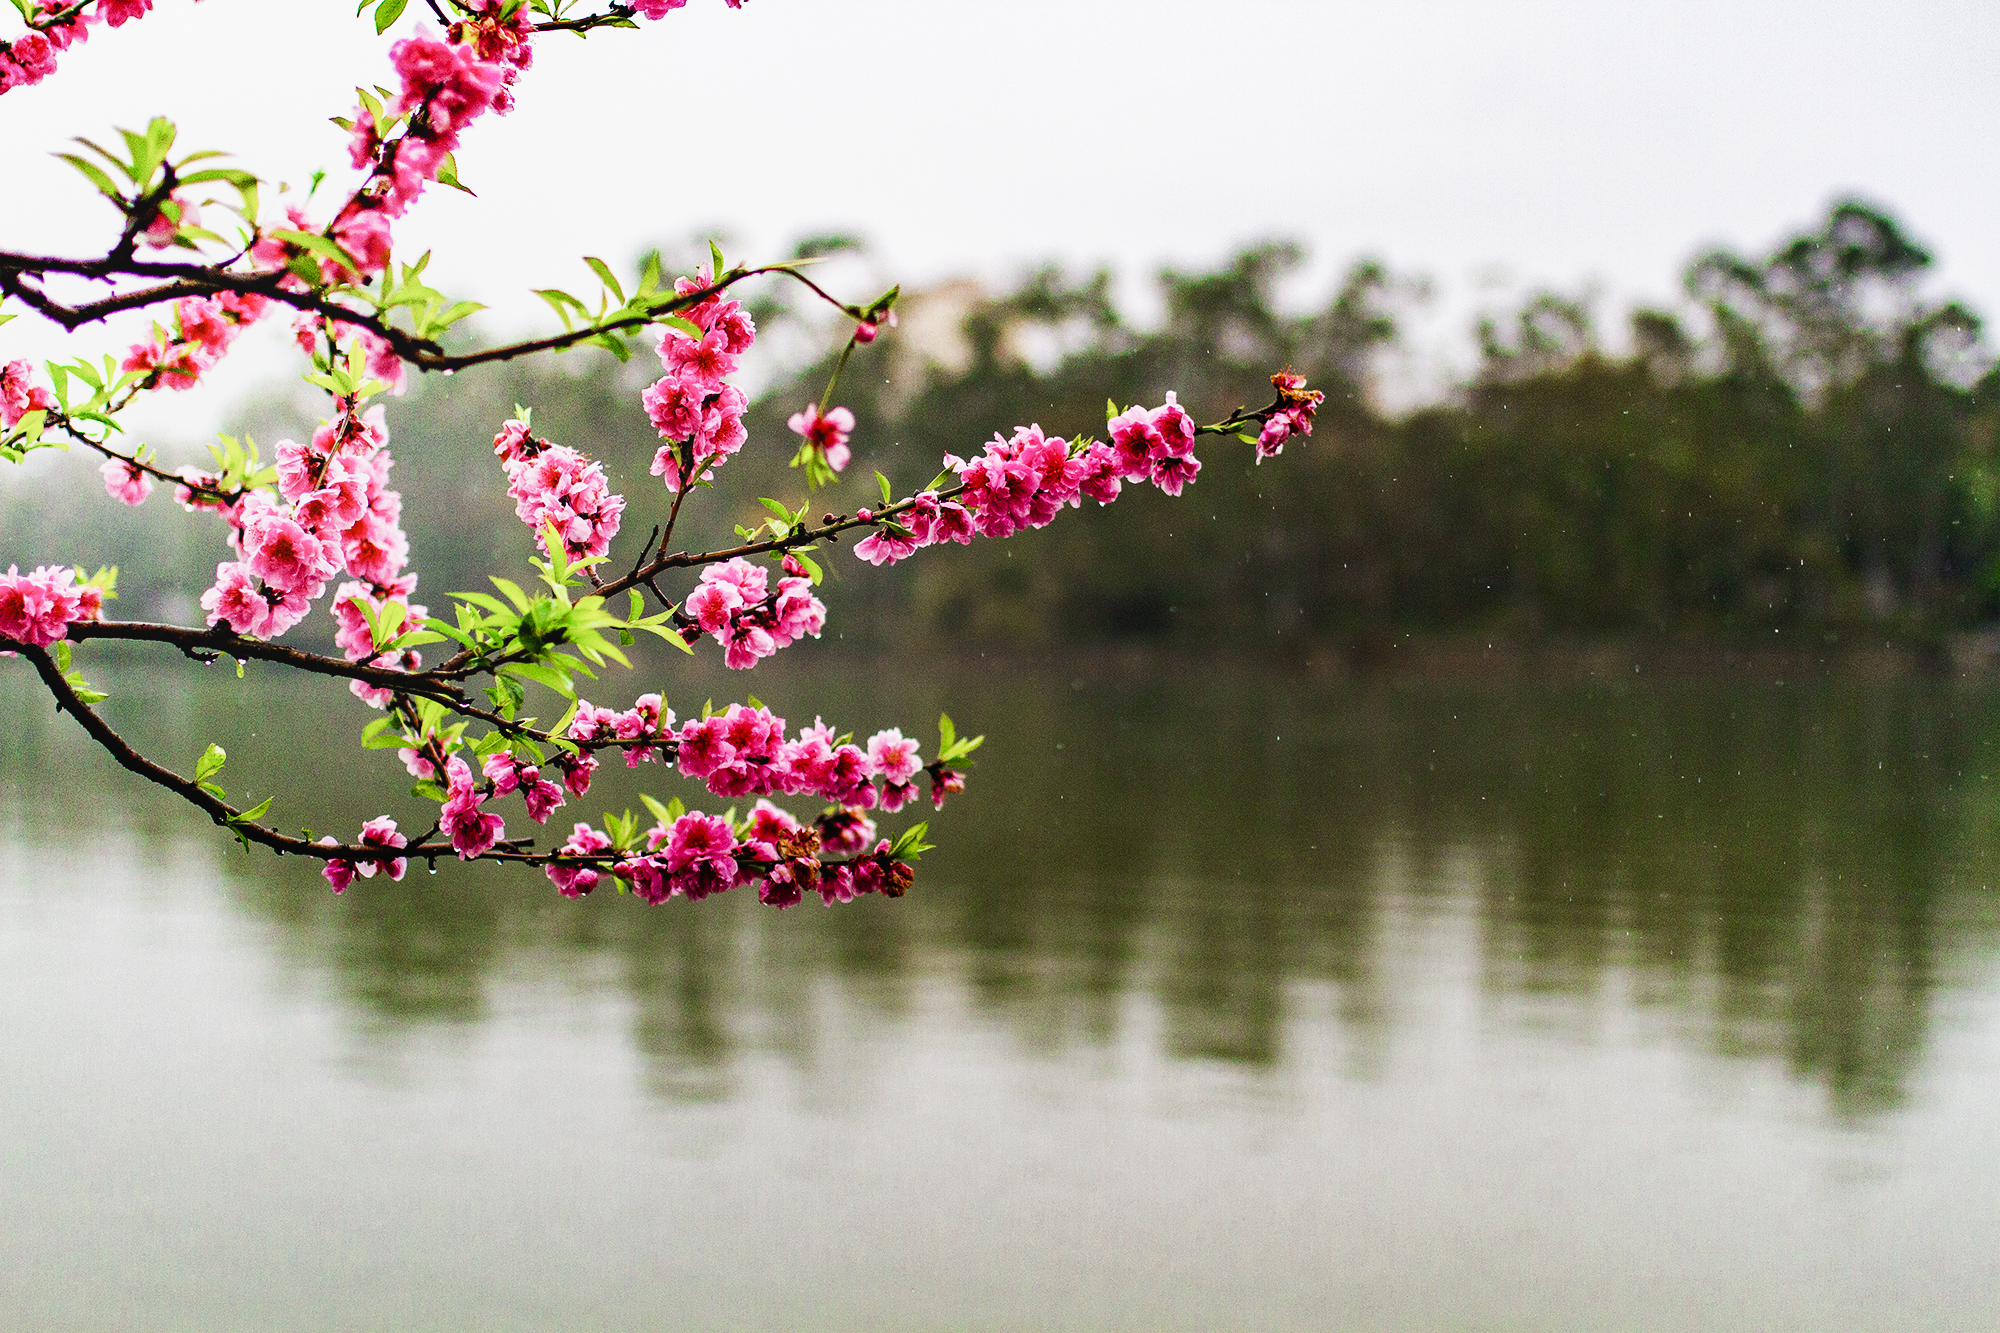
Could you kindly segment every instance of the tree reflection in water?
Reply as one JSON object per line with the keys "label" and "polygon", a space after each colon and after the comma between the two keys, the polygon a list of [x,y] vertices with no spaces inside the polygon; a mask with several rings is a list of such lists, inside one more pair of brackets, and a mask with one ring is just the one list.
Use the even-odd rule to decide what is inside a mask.
{"label": "tree reflection in water", "polygon": [[[60,721],[26,709],[12,673],[0,686],[23,725],[0,741],[14,840],[46,845],[131,827],[135,846],[194,839],[215,850],[231,900],[263,923],[287,964],[331,975],[373,1041],[434,1024],[478,1024],[500,984],[525,981],[623,997],[655,1092],[674,1099],[728,1097],[743,1057],[770,1056],[807,1071],[824,1063],[828,994],[871,1014],[907,1014],[919,987],[940,981],[1031,1051],[1106,1048],[1120,1038],[1136,995],[1158,1005],[1165,1054],[1261,1071],[1284,1065],[1298,1021],[1328,1019],[1341,1031],[1355,1076],[1369,1077],[1421,1001],[1423,941],[1462,932],[1473,945],[1458,964],[1484,1020],[1546,1028],[1580,1041],[1625,1014],[1713,1056],[1778,1060],[1848,1115],[1894,1107],[1923,1051],[1938,989],[1966,981],[1996,940],[1996,899],[1984,875],[1992,840],[1990,692],[1940,683],[1571,685],[1314,682],[1245,670],[1123,672],[1053,661],[895,682],[860,666],[809,683],[846,726],[935,712],[947,699],[962,723],[993,737],[908,899],[775,913],[742,896],[654,909],[616,897],[564,904],[539,879],[450,866],[332,897],[311,867],[241,855],[116,772]],[[366,756],[292,742],[312,714],[231,682],[185,695],[156,694],[136,668],[116,680],[113,712],[169,754],[218,738],[231,750],[231,777],[250,786],[299,754],[325,755],[335,808],[291,813],[292,821],[342,829],[380,811],[360,804],[381,785]],[[70,775],[58,828],[23,828],[21,792],[54,770]],[[608,771],[589,805],[636,804],[636,784]],[[764,696],[778,711],[810,682],[776,671]]]}

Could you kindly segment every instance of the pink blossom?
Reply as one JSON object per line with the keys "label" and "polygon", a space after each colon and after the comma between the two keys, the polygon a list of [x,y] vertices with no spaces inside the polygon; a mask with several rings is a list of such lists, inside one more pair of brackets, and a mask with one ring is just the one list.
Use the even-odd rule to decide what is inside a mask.
{"label": "pink blossom", "polygon": [[328,281],[357,281],[360,276],[383,272],[389,264],[392,244],[390,219],[382,209],[356,208],[342,214],[331,227],[331,239],[357,262],[358,272],[329,259],[321,259],[322,272]]}
{"label": "pink blossom", "polygon": [[939,769],[932,772],[932,802],[935,809],[942,809],[947,796],[962,793],[965,787],[965,778],[963,773],[949,769]]}
{"label": "pink blossom", "polygon": [[[391,850],[406,847],[406,837],[398,831],[396,819],[383,815],[367,822],[362,827],[359,841],[361,845]],[[353,863],[341,862],[329,864],[348,864],[351,872],[357,870],[362,877],[372,877],[378,870],[386,874],[392,881],[400,881],[406,873],[408,859],[401,857],[382,857]],[[336,884],[336,893],[346,886]]]}
{"label": "pink blossom", "polygon": [[153,488],[153,479],[134,463],[118,458],[109,458],[99,468],[108,495],[130,506],[138,506],[149,496]]}
{"label": "pink blossom", "polygon": [[1135,405],[1111,419],[1107,426],[1125,480],[1144,480],[1151,474],[1151,457],[1162,441],[1153,424],[1153,414],[1147,409]]}
{"label": "pink blossom", "polygon": [[542,778],[537,768],[524,768],[521,790],[530,820],[538,824],[546,823],[553,811],[565,804],[563,788]]}
{"label": "pink blossom", "polygon": [[880,566],[891,564],[906,558],[920,548],[920,543],[912,536],[900,536],[885,528],[877,530],[857,544],[855,552],[858,557],[873,565]]}
{"label": "pink blossom", "polygon": [[46,410],[56,405],[47,390],[36,386],[32,383],[34,372],[30,363],[24,360],[17,360],[0,367],[0,427],[13,428],[27,412],[34,410]]}
{"label": "pink blossom", "polygon": [[98,0],[97,15],[111,27],[116,28],[145,15],[151,9],[153,0]]}
{"label": "pink blossom", "polygon": [[598,761],[595,756],[589,754],[559,755],[552,763],[561,771],[563,787],[573,796],[580,798],[587,794],[593,777],[598,767]]}
{"label": "pink blossom", "polygon": [[[670,375],[656,382],[642,394],[642,402],[655,429],[664,438],[679,440],[689,439],[701,430],[704,403],[708,390],[699,381]],[[655,475],[661,471],[656,462]]]}
{"label": "pink blossom", "polygon": [[734,761],[736,750],[726,739],[726,725],[720,716],[703,719],[690,719],[683,727],[678,737],[677,759],[681,771],[690,777],[704,779]]}
{"label": "pink blossom", "polygon": [[176,313],[182,341],[196,343],[213,356],[219,356],[236,336],[237,324],[227,316],[226,308],[215,298],[189,297],[176,302]]}
{"label": "pink blossom", "polygon": [[494,452],[502,459],[503,466],[529,462],[547,446],[545,442],[537,440],[532,434],[528,422],[516,419],[505,422],[494,440]]}
{"label": "pink blossom", "polygon": [[[332,858],[325,863],[322,873],[331,886],[335,894],[343,894],[352,883],[357,873],[357,865],[352,861],[340,858]],[[338,841],[330,835],[319,839],[319,845],[328,846],[339,846]]]}
{"label": "pink blossom", "polygon": [[1080,494],[1096,501],[1101,505],[1108,504],[1118,498],[1122,484],[1122,471],[1118,451],[1100,442],[1091,442],[1082,457],[1083,471],[1078,480]]}
{"label": "pink blossom", "polygon": [[239,325],[254,323],[266,313],[271,299],[259,293],[246,293],[226,292],[215,298],[235,319]]}
{"label": "pink blossom", "polygon": [[727,329],[717,328],[704,333],[698,340],[676,329],[666,329],[658,349],[659,359],[670,376],[713,390],[720,387],[723,381],[737,370],[737,357],[729,351],[730,339]]}
{"label": "pink blossom", "polygon": [[775,592],[770,591],[768,571],[740,557],[704,569],[699,587],[687,598],[683,608],[701,629],[725,647],[725,663],[733,669],[744,669],[804,636],[818,637],[825,625],[825,605],[812,593],[810,579],[794,576],[781,579]]}
{"label": "pink blossom", "polygon": [[148,385],[159,385],[179,392],[193,387],[212,363],[210,355],[198,344],[170,342],[157,329],[154,338],[148,342],[133,344],[121,364],[121,370],[139,372]]}
{"label": "pink blossom", "polygon": [[859,894],[852,864],[836,863],[823,867],[818,883],[818,889],[825,904],[830,907],[836,903],[851,903]]}
{"label": "pink blossom", "polygon": [[918,743],[903,736],[899,729],[889,729],[877,733],[868,740],[867,749],[870,764],[877,775],[895,783],[907,783],[921,767]]}
{"label": "pink blossom", "polygon": [[371,511],[341,534],[339,547],[341,560],[349,571],[378,584],[390,582],[408,561],[408,540],[396,523],[381,513]]}
{"label": "pink blossom", "polygon": [[727,820],[693,810],[675,820],[664,841],[664,859],[675,891],[695,901],[732,887],[737,877],[737,866],[734,858],[737,842]]}
{"label": "pink blossom", "polygon": [[[544,871],[565,898],[579,898],[591,892],[599,881],[599,870],[584,866],[549,864]],[[611,852],[612,844],[608,837],[585,823],[574,824],[572,836],[559,848],[560,852],[574,856],[592,856]]]}
{"label": "pink blossom", "polygon": [[341,567],[339,558],[328,546],[291,519],[267,509],[246,524],[244,532],[249,570],[267,584],[284,592],[300,591],[309,599],[318,597],[329,577]]}
{"label": "pink blossom", "polygon": [[201,595],[200,605],[208,613],[207,622],[211,627],[224,622],[236,634],[256,637],[268,637],[270,621],[270,607],[254,583],[251,571],[241,562],[225,562],[218,564],[215,584]]}
{"label": "pink blossom", "polygon": [[1200,470],[1202,464],[1190,454],[1182,455],[1168,454],[1155,460],[1152,468],[1151,479],[1162,491],[1171,496],[1179,496],[1186,485],[1192,482]]}
{"label": "pink blossom", "polygon": [[487,757],[482,767],[483,775],[492,783],[495,795],[504,795],[520,789],[531,819],[538,824],[545,823],[550,813],[564,804],[562,789],[541,777],[540,770],[533,765],[521,765],[511,753],[503,751]]}
{"label": "pink blossom", "polygon": [[482,765],[482,775],[492,783],[495,795],[505,795],[515,790],[520,784],[519,767],[514,757],[510,752],[503,751],[487,757]]}
{"label": "pink blossom", "polygon": [[862,806],[846,805],[822,814],[816,822],[825,849],[836,854],[852,854],[866,847],[876,835],[876,826]]}
{"label": "pink blossom", "polygon": [[12,565],[5,576],[0,576],[0,638],[43,648],[66,637],[69,624],[94,617],[95,611],[87,608],[83,590],[75,585],[75,570],[65,567],[43,566],[24,576]]}
{"label": "pink blossom", "polygon": [[390,49],[391,59],[404,84],[396,109],[400,112],[423,111],[422,133],[413,125],[412,135],[452,143],[463,126],[490,107],[505,78],[499,64],[481,60],[473,50],[421,35],[401,40]]}
{"label": "pink blossom", "polygon": [[463,759],[454,756],[447,763],[448,798],[442,803],[439,820],[440,830],[446,834],[460,859],[473,859],[491,849],[504,831],[504,821],[500,816],[481,811],[480,807],[486,798],[475,785],[469,767]]}
{"label": "pink blossom", "polygon": [[288,500],[294,500],[320,484],[320,472],[326,468],[326,456],[292,440],[279,440],[272,450],[278,464],[278,493]]}
{"label": "pink blossom", "polygon": [[804,437],[807,445],[819,453],[834,472],[843,471],[852,456],[848,442],[856,423],[852,412],[844,407],[835,407],[822,415],[817,404],[808,404],[806,408],[788,419],[788,428]]}
{"label": "pink blossom", "polygon": [[736,453],[748,439],[742,419],[748,400],[741,390],[732,385],[725,384],[707,400],[703,410],[700,426],[689,443],[696,458],[712,457],[718,460]]}
{"label": "pink blossom", "polygon": [[151,248],[167,248],[175,245],[181,228],[199,225],[200,209],[176,194],[171,196],[140,235],[140,239]]}
{"label": "pink blossom", "polygon": [[642,857],[621,861],[612,867],[612,873],[627,882],[633,894],[649,904],[658,905],[666,901],[672,894],[672,887],[665,878],[664,868],[658,858]]}
{"label": "pink blossom", "polygon": [[516,500],[516,515],[539,535],[546,524],[554,524],[570,559],[604,554],[619,529],[625,498],[611,492],[602,465],[565,446],[544,446],[533,456],[503,463],[509,478],[508,494]]}

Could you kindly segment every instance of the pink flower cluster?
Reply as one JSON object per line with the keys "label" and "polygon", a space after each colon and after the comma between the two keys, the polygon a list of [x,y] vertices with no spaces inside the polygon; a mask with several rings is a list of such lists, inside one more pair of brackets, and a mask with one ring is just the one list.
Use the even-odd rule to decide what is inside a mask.
{"label": "pink flower cluster", "polygon": [[[501,17],[499,0],[482,0],[479,14],[451,26],[448,40],[420,34],[395,43],[389,52],[402,85],[392,111],[410,116],[403,135],[382,140],[373,113],[364,105],[354,111],[349,147],[352,166],[371,173],[369,180],[342,206],[325,233],[354,260],[353,268],[325,256],[316,257],[324,282],[355,282],[386,269],[391,257],[393,223],[404,216],[439,173],[460,142],[465,127],[489,110],[507,111],[512,105],[511,83],[531,61],[532,22],[524,4],[511,19]],[[252,258],[269,267],[284,267],[301,253],[297,247],[267,236],[252,249]],[[293,230],[314,231],[300,209],[288,209]]]}
{"label": "pink flower cluster", "polygon": [[107,458],[99,469],[108,495],[129,506],[138,506],[150,495],[154,484],[150,475],[135,462],[117,457]]}
{"label": "pink flower cluster", "polygon": [[42,648],[66,637],[69,624],[98,619],[102,612],[103,589],[93,584],[76,582],[77,571],[69,567],[43,566],[24,576],[12,565],[0,580],[0,638]]}
{"label": "pink flower cluster", "polygon": [[788,429],[804,437],[807,446],[819,453],[831,470],[836,473],[843,471],[852,457],[848,442],[856,424],[854,414],[846,407],[835,407],[823,415],[817,404],[808,404],[806,408],[788,419]]}
{"label": "pink flower cluster", "polygon": [[58,404],[50,390],[33,384],[34,369],[26,360],[17,360],[0,367],[0,428],[11,429],[30,411],[53,411]]}
{"label": "pink flower cluster", "polygon": [[[641,17],[651,20],[663,19],[667,14],[685,6],[688,0],[630,0],[633,9]],[[731,9],[740,9],[746,0],[724,0]]]}
{"label": "pink flower cluster", "polygon": [[[924,770],[917,742],[892,729],[877,732],[864,747],[838,740],[831,727],[819,721],[788,741],[785,720],[762,707],[734,703],[720,713],[679,724],[657,693],[641,696],[631,709],[620,713],[581,701],[566,733],[584,752],[551,760],[572,795],[586,795],[598,763],[589,750],[617,745],[625,749],[628,769],[653,759],[663,749],[684,775],[704,782],[711,794],[726,798],[779,794],[815,796],[842,807],[899,811],[913,795],[915,777]],[[963,791],[963,777],[946,769],[933,775],[933,803],[942,806],[944,793]]]}
{"label": "pink flower cluster", "polygon": [[693,810],[647,830],[645,855],[618,855],[610,838],[586,823],[578,823],[559,853],[578,858],[596,858],[596,864],[550,864],[545,873],[565,897],[578,898],[592,891],[607,872],[621,881],[637,896],[655,905],[677,896],[696,901],[760,879],[759,899],[780,908],[796,905],[807,891],[817,891],[827,905],[878,892],[901,897],[914,878],[909,867],[890,858],[890,842],[883,840],[865,856],[842,862],[821,861],[822,842],[817,829],[805,827],[780,808],[760,800],[740,833],[724,818]]}
{"label": "pink flower cluster", "polygon": [[[659,747],[673,741],[674,715],[656,692],[639,696],[632,708],[621,712],[594,706],[582,699],[566,733],[569,738],[585,745],[623,745],[628,770],[653,759]],[[561,761],[565,784],[576,796],[586,795],[598,761],[586,751]]]}
{"label": "pink flower cluster", "polygon": [[[301,314],[293,322],[294,339],[300,350],[309,357],[319,350],[321,339],[326,338],[335,343],[359,341],[365,351],[367,375],[383,382],[392,392],[400,395],[405,386],[406,367],[388,341],[366,328],[336,320],[329,320],[313,314]],[[281,242],[259,242],[260,246],[270,244],[284,248]],[[332,267],[330,261],[322,261],[322,269]]]}
{"label": "pink flower cluster", "polygon": [[784,721],[765,708],[733,703],[726,711],[701,719],[689,719],[678,732],[677,762],[682,774],[703,781],[713,795],[729,798],[778,794],[815,796],[837,805],[898,811],[914,792],[913,779],[921,767],[916,744],[893,730],[878,733],[865,748],[838,741],[831,727],[819,720],[788,742]]}
{"label": "pink flower cluster", "polygon": [[[391,160],[380,165],[388,178],[388,188],[381,197],[382,209],[391,218],[401,217],[438,173],[446,157],[456,149],[466,126],[495,105],[512,69],[527,63],[484,59],[477,47],[417,34],[391,46],[390,56],[403,85],[394,110],[411,115],[406,132],[394,147]],[[374,155],[364,159],[356,145],[356,166],[364,166]]]}
{"label": "pink flower cluster", "polygon": [[508,0],[472,0],[473,16],[453,23],[447,28],[447,37],[454,43],[470,45],[480,60],[501,65],[504,70],[502,85],[492,100],[495,113],[504,115],[512,110],[515,102],[512,88],[519,75],[533,64],[534,15],[526,3],[516,5],[510,17],[507,13]]}
{"label": "pink flower cluster", "polygon": [[[622,858],[609,871],[629,883],[632,892],[655,905],[677,895],[696,901],[731,888],[746,879],[736,860],[739,844],[728,820],[696,811],[680,815],[671,825],[657,824],[647,834],[648,855]],[[574,898],[589,893],[601,879],[601,872],[593,867],[556,864],[547,867],[546,874],[564,896]],[[604,856],[613,850],[612,840],[585,823],[578,823],[560,851],[573,856]]]}
{"label": "pink flower cluster", "polygon": [[1202,465],[1191,454],[1196,436],[1196,426],[1170,390],[1162,407],[1147,409],[1136,405],[1112,419],[1108,426],[1123,481],[1150,480],[1168,495],[1177,496],[1194,480]]}
{"label": "pink flower cluster", "polygon": [[[345,581],[336,589],[330,609],[337,623],[335,642],[349,661],[407,673],[422,667],[421,654],[414,649],[376,652],[372,631],[360,606],[364,604],[379,618],[392,602],[402,605],[404,629],[420,623],[427,614],[427,607],[409,601],[419,579],[416,573],[404,573],[387,584],[371,586],[356,580]],[[393,696],[392,690],[354,679],[348,686],[354,695],[372,708],[385,708]]]}
{"label": "pink flower cluster", "polygon": [[120,369],[142,374],[141,388],[164,387],[178,391],[193,387],[203,375],[219,361],[244,327],[261,318],[268,308],[268,298],[254,293],[223,293],[213,297],[183,297],[175,303],[175,330],[170,334],[156,324],[151,339],[131,345]]}
{"label": "pink flower cluster", "polygon": [[547,780],[537,765],[523,764],[510,752],[503,751],[487,757],[482,766],[483,776],[491,783],[494,795],[504,795],[519,790],[531,820],[538,824],[545,823],[552,812],[565,804],[562,788]]}
{"label": "pink flower cluster", "polygon": [[96,6],[58,22],[47,22],[71,7],[73,0],[37,0],[33,8],[36,27],[9,42],[0,42],[0,95],[18,86],[36,85],[55,71],[56,53],[86,39],[88,24],[102,21],[114,29],[147,13],[154,0],[98,0]]}
{"label": "pink flower cluster", "polygon": [[818,637],[824,628],[826,607],[813,593],[810,578],[788,574],[771,590],[768,570],[740,557],[704,568],[698,588],[685,600],[684,613],[725,648],[725,662],[731,669],[746,669],[801,637]]}
{"label": "pink flower cluster", "polygon": [[[1107,505],[1117,498],[1125,481],[1151,481],[1170,495],[1177,495],[1201,468],[1191,452],[1196,433],[1193,422],[1171,391],[1159,408],[1133,407],[1110,421],[1111,444],[1092,442],[1073,446],[1059,437],[1047,437],[1038,425],[1018,428],[1010,439],[996,435],[980,456],[968,461],[950,454],[944,462],[957,473],[963,488],[954,501],[941,501],[934,492],[923,492],[892,518],[908,535],[881,526],[855,546],[856,556],[877,566],[895,563],[922,548],[948,540],[967,544],[973,534],[1001,539],[1021,530],[1044,527],[1066,506],[1077,507],[1085,497]],[[855,516],[865,522],[876,518],[865,508]]]}
{"label": "pink flower cluster", "polygon": [[[377,859],[357,861],[339,858],[328,860],[323,873],[336,894],[344,893],[356,876],[371,877],[379,870],[393,881],[400,881],[406,873],[408,859],[398,856],[385,856]],[[363,825],[358,845],[383,848],[385,852],[406,847],[407,841],[393,818],[379,817]],[[320,839],[321,845],[336,846],[338,841],[330,836]]]}
{"label": "pink flower cluster", "polygon": [[440,809],[439,829],[446,836],[461,859],[473,859],[492,849],[504,832],[504,819],[500,816],[480,807],[495,794],[494,786],[490,781],[482,790],[464,759],[454,756],[446,763],[447,796]]}
{"label": "pink flower cluster", "polygon": [[[416,581],[401,579],[409,544],[400,526],[401,496],[387,485],[392,461],[380,407],[358,416],[345,403],[340,417],[321,426],[308,446],[283,440],[276,448],[280,503],[263,491],[248,491],[226,506],[197,497],[192,485],[181,488],[185,506],[219,508],[229,525],[238,560],[217,565],[217,583],[200,598],[209,624],[227,623],[234,632],[260,638],[277,637],[298,623],[336,575],[346,572],[362,582],[377,599],[407,598]],[[196,485],[212,485],[213,479],[195,474],[187,480]],[[343,619],[343,631],[353,638],[352,622]]]}
{"label": "pink flower cluster", "polygon": [[1311,436],[1314,414],[1324,400],[1324,392],[1304,389],[1305,378],[1288,370],[1272,376],[1273,387],[1277,389],[1283,405],[1266,420],[1257,442],[1256,455],[1257,463],[1281,453],[1285,441],[1295,435]]}
{"label": "pink flower cluster", "polygon": [[[705,476],[709,467],[739,450],[748,438],[742,419],[748,401],[742,390],[726,382],[757,336],[753,320],[738,302],[715,295],[681,312],[700,332],[699,338],[675,328],[666,329],[657,352],[667,374],[648,388],[641,397],[649,417],[660,436],[670,442],[657,451],[650,470],[673,492],[682,489],[682,467],[697,467]],[[708,284],[684,277],[676,282],[676,291],[683,295],[700,291]]]}
{"label": "pink flower cluster", "polygon": [[516,514],[539,537],[546,523],[554,525],[563,541],[568,559],[604,555],[620,526],[626,499],[610,490],[602,465],[567,447],[555,445],[531,435],[527,421],[509,421],[495,438],[494,446],[509,480],[508,493],[516,502]]}

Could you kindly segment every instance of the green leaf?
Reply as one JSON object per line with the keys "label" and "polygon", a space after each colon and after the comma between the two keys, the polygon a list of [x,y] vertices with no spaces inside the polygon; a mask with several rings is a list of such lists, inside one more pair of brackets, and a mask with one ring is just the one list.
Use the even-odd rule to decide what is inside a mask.
{"label": "green leaf", "polygon": [[227,760],[226,752],[219,744],[210,743],[198,760],[195,771],[195,779],[197,783],[205,782],[221,771]]}
{"label": "green leaf", "polygon": [[123,196],[109,176],[94,164],[85,159],[75,155],[66,153],[56,153],[57,157],[71,165],[86,177],[101,193],[114,200],[123,203]]}
{"label": "green leaf", "polygon": [[523,678],[543,684],[565,698],[571,699],[575,697],[573,679],[568,673],[554,667],[531,663],[516,663],[504,668],[503,674],[519,675]]}
{"label": "green leaf", "polygon": [[886,477],[881,471],[877,470],[874,474],[877,480],[882,501],[885,506],[893,503],[893,491],[890,483]]}
{"label": "green leaf", "polygon": [[517,611],[526,612],[530,605],[530,600],[520,587],[511,581],[498,576],[489,576],[489,580],[507,597]]}
{"label": "green leaf", "polygon": [[933,845],[921,841],[927,829],[927,822],[920,822],[905,830],[891,847],[889,854],[894,859],[916,860],[925,851],[933,849]]}
{"label": "green leaf", "polygon": [[698,340],[704,336],[700,328],[690,320],[678,315],[668,315],[660,318],[657,322],[686,334]]}
{"label": "green leaf", "polygon": [[441,331],[487,307],[481,303],[468,300],[457,302],[429,321],[431,329]]}
{"label": "green leaf", "polygon": [[407,5],[407,0],[381,0],[375,16],[375,25],[378,35],[385,33],[403,13]]}
{"label": "green leaf", "polygon": [[623,290],[609,266],[599,258],[586,256],[584,260],[621,305],[627,302]]}
{"label": "green leaf", "polygon": [[250,823],[262,817],[271,807],[274,797],[268,797],[250,809],[241,812],[230,822],[235,823]]}
{"label": "green leaf", "polygon": [[436,176],[438,183],[476,197],[476,193],[462,184],[457,171],[454,154],[448,153]]}
{"label": "green leaf", "polygon": [[710,239],[709,248],[713,266],[710,286],[722,276],[726,266],[723,253],[716,241]]}
{"label": "green leaf", "polygon": [[359,272],[360,263],[342,247],[327,237],[288,228],[272,229],[271,236],[316,254],[335,263],[350,272]]}

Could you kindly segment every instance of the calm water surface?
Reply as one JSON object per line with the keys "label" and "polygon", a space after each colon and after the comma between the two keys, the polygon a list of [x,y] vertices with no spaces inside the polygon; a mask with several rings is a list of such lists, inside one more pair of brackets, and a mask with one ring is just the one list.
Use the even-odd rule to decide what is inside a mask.
{"label": "calm water surface", "polygon": [[[309,867],[243,853],[112,767],[0,662],[0,1033],[0,1328],[1652,1329],[1992,1327],[2000,1307],[2000,782],[2000,692],[1945,686],[1424,687],[1007,670],[899,683],[858,668],[823,684],[759,672],[759,694],[799,722],[816,706],[861,732],[951,711],[993,739],[907,900],[774,914],[739,894],[699,906],[560,901],[540,880],[454,867],[333,897]],[[176,694],[137,667],[112,675],[115,716],[185,768],[209,738],[229,745],[232,795],[304,766],[331,783],[323,805],[278,810],[287,823],[350,829],[400,787],[361,754],[319,752],[320,710],[252,677]]]}

